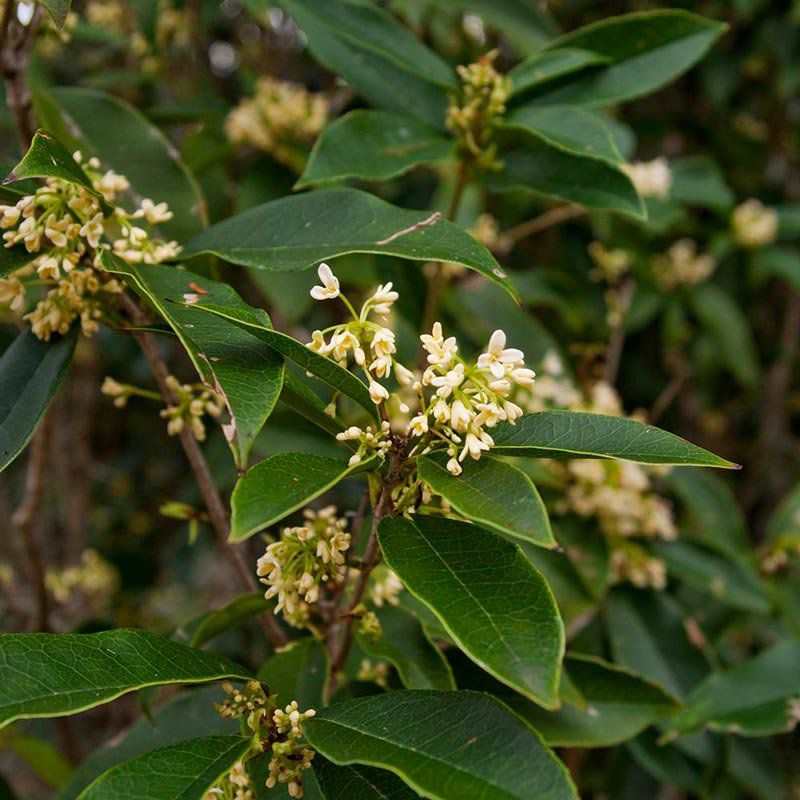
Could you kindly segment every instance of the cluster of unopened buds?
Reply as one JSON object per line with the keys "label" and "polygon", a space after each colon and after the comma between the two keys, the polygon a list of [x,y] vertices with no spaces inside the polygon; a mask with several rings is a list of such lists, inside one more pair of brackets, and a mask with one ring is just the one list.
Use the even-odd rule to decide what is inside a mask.
{"label": "cluster of unopened buds", "polygon": [[640,161],[623,165],[623,169],[630,178],[639,194],[643,197],[667,198],[669,195],[673,179],[668,160],[662,156],[651,161],[645,162]]}
{"label": "cluster of unopened buds", "polygon": [[614,578],[617,582],[628,582],[640,589],[649,587],[660,591],[666,587],[667,577],[666,565],[662,560],[653,556],[641,546],[629,541],[624,541],[614,544],[611,555],[611,567]]}
{"label": "cluster of unopened buds", "polygon": [[458,137],[460,145],[466,156],[483,169],[497,169],[496,148],[491,142],[494,127],[506,110],[506,104],[511,92],[511,82],[509,78],[499,73],[493,65],[498,53],[493,50],[472,64],[459,66],[457,70],[462,86],[461,96],[452,98],[448,109],[446,121],[448,129]]}
{"label": "cluster of unopened buds", "polygon": [[28,288],[47,286],[47,293],[26,316],[37,338],[48,340],[54,334],[65,334],[77,319],[86,337],[95,333],[109,303],[122,289],[120,282],[98,269],[100,251],[111,249],[126,262],[157,264],[175,258],[181,250],[178,245],[153,236],[143,225],[154,226],[172,219],[172,213],[165,204],[143,199],[135,211],[129,212],[114,203],[130,188],[127,178],[112,171],[101,172],[99,161],[93,158],[84,163],[80,152],[75,157],[95,190],[60,178],[49,178],[33,194],[20,197],[15,205],[0,205],[0,227],[5,248],[28,253],[30,261],[0,281],[0,303],[7,303],[13,311],[23,310]]}
{"label": "cluster of unopened buds", "polygon": [[[358,449],[351,459],[351,464],[356,464],[366,457],[383,456],[390,449],[393,434],[399,434],[412,443],[408,454],[418,455],[444,445],[450,457],[446,468],[457,476],[467,455],[476,460],[495,444],[487,430],[504,421],[513,424],[524,412],[510,397],[513,387],[531,387],[536,374],[524,366],[524,354],[518,349],[506,347],[506,334],[499,329],[492,334],[488,346],[475,363],[467,363],[460,355],[455,337],[445,338],[441,323],[434,323],[431,333],[420,336],[428,365],[420,375],[396,360],[395,334],[392,330],[371,320],[370,315],[385,317],[398,297],[391,284],[382,285],[363,305],[359,314],[341,293],[338,279],[326,264],[321,264],[318,273],[322,284],[311,289],[312,298],[323,300],[341,297],[352,316],[352,321],[324,331],[314,331],[309,347],[320,354],[332,357],[343,366],[347,366],[349,354],[368,379],[370,398],[384,411],[380,427],[350,427],[336,437],[341,441],[358,443]],[[388,379],[393,373],[402,390],[392,394],[378,379]],[[388,420],[387,405],[399,411],[395,420]]]}
{"label": "cluster of unopened buds", "polygon": [[745,248],[751,248],[760,247],[774,242],[778,234],[778,217],[775,209],[765,206],[759,199],[749,199],[735,208],[732,214],[731,223],[734,235],[738,243]]}
{"label": "cluster of unopened buds", "polygon": [[666,253],[654,256],[652,262],[654,276],[657,283],[666,290],[672,290],[680,286],[696,284],[705,280],[712,275],[716,268],[716,261],[710,254],[698,253],[697,243],[692,240],[685,238],[677,241],[668,249]]}
{"label": "cluster of unopened buds", "polygon": [[242,100],[238,106],[231,111],[226,122],[226,132],[230,141],[238,144],[247,143],[270,154],[277,160],[300,172],[305,164],[309,144],[313,142],[324,126],[328,115],[328,104],[324,95],[310,93],[300,84],[264,77],[259,79],[254,97]]}
{"label": "cluster of unopened buds", "polygon": [[48,568],[45,578],[45,584],[55,601],[62,604],[68,602],[77,596],[87,603],[91,609],[99,613],[107,608],[112,597],[119,585],[119,575],[116,569],[96,551],[92,549],[86,549],[81,554],[79,563],[62,569]]}
{"label": "cluster of unopened buds", "polygon": [[293,626],[301,627],[309,623],[311,606],[319,600],[322,586],[340,584],[345,578],[345,555],[350,545],[350,534],[346,532],[346,520],[338,516],[335,506],[329,506],[317,511],[309,509],[304,511],[305,525],[283,528],[279,540],[267,546],[265,554],[257,561],[257,573],[263,583],[269,587],[264,595],[268,598],[277,597],[276,614],[282,612],[285,619]]}
{"label": "cluster of unopened buds", "polygon": [[[276,697],[266,695],[258,681],[250,681],[240,688],[226,682],[222,686],[228,696],[226,700],[216,705],[218,713],[224,717],[235,719],[243,718],[254,735],[255,747],[250,757],[258,756],[262,753],[269,757],[269,774],[265,783],[266,789],[271,789],[280,784],[285,784],[290,798],[303,798],[303,784],[302,773],[311,766],[315,752],[303,744],[303,723],[316,714],[314,709],[300,711],[297,701],[292,701],[283,709],[276,706]],[[251,800],[254,794],[244,761],[238,762],[219,784],[207,793],[205,800]]]}

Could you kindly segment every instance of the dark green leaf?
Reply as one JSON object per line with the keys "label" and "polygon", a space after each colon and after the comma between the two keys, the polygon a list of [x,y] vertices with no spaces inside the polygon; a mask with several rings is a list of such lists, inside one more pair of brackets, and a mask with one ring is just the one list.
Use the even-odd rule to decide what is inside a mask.
{"label": "dark green leaf", "polygon": [[334,435],[344,430],[348,426],[344,422],[327,412],[326,405],[316,394],[313,390],[294,375],[291,371],[287,370],[284,377],[284,384],[280,398],[287,407],[327,432]]}
{"label": "dark green leaf", "polygon": [[199,648],[222,633],[239,626],[259,615],[265,613],[272,613],[274,603],[265,599],[262,593],[251,593],[238,596],[221,607],[205,614],[202,619],[193,630],[190,641],[190,647]]}
{"label": "dark green leaf", "polygon": [[442,218],[440,214],[397,208],[372,195],[355,189],[340,188],[321,190],[279,199],[246,211],[214,226],[195,237],[186,246],[183,255],[188,258],[204,253],[212,253],[236,264],[277,271],[305,270],[324,260],[351,253],[377,253],[424,261],[437,260],[457,263],[481,273],[514,294],[505,274],[489,251],[458,226]]}
{"label": "dark green leaf", "polygon": [[247,753],[252,743],[250,739],[237,736],[213,736],[189,740],[158,749],[113,767],[88,786],[79,796],[79,800],[186,800],[200,800],[214,783]]}
{"label": "dark green leaf", "polygon": [[358,109],[349,113],[327,126],[316,143],[304,172],[297,184],[299,188],[351,178],[378,180],[399,176],[418,165],[432,163],[453,155],[454,143],[435,129],[413,117],[398,113]]}
{"label": "dark green leaf", "polygon": [[0,727],[17,719],[64,716],[82,711],[110,701],[128,692],[146,687],[174,683],[202,683],[228,678],[248,679],[250,675],[240,666],[222,657],[192,649],[159,635],[136,629],[120,629],[91,634],[0,634]]}
{"label": "dark green leaf", "polygon": [[257,676],[260,681],[268,686],[270,692],[277,695],[279,704],[286,704],[296,699],[301,709],[312,708],[317,709],[324,705],[323,695],[328,673],[328,659],[326,651],[319,641],[311,637],[304,637],[291,643],[271,656],[261,667]]}
{"label": "dark green leaf", "polygon": [[383,634],[376,639],[366,634],[358,634],[358,641],[362,650],[371,657],[388,661],[396,668],[404,687],[411,689],[456,689],[450,668],[440,650],[434,646],[425,634],[419,620],[412,614],[399,607],[387,606],[377,611]]}
{"label": "dark green leaf", "polygon": [[767,540],[772,543],[790,546],[800,542],[800,484],[787,494],[769,519],[767,527]]}
{"label": "dark green leaf", "polygon": [[454,476],[447,469],[448,454],[441,450],[418,458],[419,476],[438,494],[444,497],[459,513],[484,526],[551,548],[556,546],[547,512],[536,488],[528,476],[515,466],[487,457],[464,463],[462,476]]}
{"label": "dark green leaf", "polygon": [[451,637],[468,656],[498,679],[547,708],[558,707],[557,685],[564,648],[564,632],[553,595],[544,579],[516,545],[498,535],[471,525],[445,518],[420,516],[413,521],[398,517],[384,519],[379,528],[379,540],[386,562],[399,576],[406,587],[435,613]]}
{"label": "dark green leaf", "polygon": [[46,8],[57,30],[61,30],[65,23],[70,10],[71,0],[36,0]]}
{"label": "dark green leaf", "polygon": [[672,183],[669,194],[670,198],[690,206],[707,207],[722,212],[727,211],[733,204],[735,198],[732,191],[725,181],[720,167],[711,159],[705,156],[691,156],[672,160],[669,166],[672,177]]}
{"label": "dark green leaf", "polygon": [[550,103],[572,103],[599,106],[617,103],[652,93],[671,82],[701,59],[726,29],[726,25],[680,10],[659,10],[609,18],[586,26],[556,39],[546,49],[572,48],[590,52],[607,59],[609,63],[576,75],[574,79],[540,96],[539,101]]}
{"label": "dark green leaf", "polygon": [[347,476],[368,468],[373,462],[368,461],[350,467],[346,461],[308,453],[289,452],[277,454],[260,462],[248,470],[237,483],[231,498],[232,514],[231,541],[241,541],[279,521],[331,488]]}
{"label": "dark green leaf", "polygon": [[513,425],[503,423],[491,431],[495,444],[492,453],[529,457],[564,458],[581,457],[614,458],[650,464],[668,464],[736,468],[734,464],[661,429],[630,419],[597,414],[556,410],[527,414]]}
{"label": "dark green leaf", "polygon": [[577,800],[577,794],[565,769],[528,726],[498,703],[485,695],[469,692],[408,691],[396,692],[343,702],[326,708],[304,725],[309,743],[336,764],[363,763],[392,770],[422,796],[438,800]]}
{"label": "dark green leaf", "polygon": [[538,197],[561,200],[578,204],[593,209],[617,212],[640,218],[645,218],[644,206],[630,178],[617,167],[606,161],[581,157],[541,141],[532,139],[526,149],[517,149],[503,155],[503,169],[487,180],[488,189],[497,192],[523,190]]}
{"label": "dark green leaf", "polygon": [[598,602],[605,596],[611,579],[610,556],[609,548],[604,536],[598,534],[595,520],[584,520],[573,515],[563,517],[559,520],[555,530],[556,538],[589,594]]}
{"label": "dark green leaf", "polygon": [[[245,469],[256,436],[273,410],[283,387],[284,369],[282,357],[257,336],[222,317],[197,313],[186,305],[187,297],[202,298],[203,302],[232,309],[253,311],[230,286],[172,266],[128,265],[106,251],[102,256],[103,266],[109,271],[126,276],[134,289],[153,305],[174,330],[190,357],[203,382],[221,393],[231,418],[224,431],[238,468]],[[269,317],[262,311],[259,315],[263,327],[271,328]]]}
{"label": "dark green leaf", "polygon": [[647,772],[660,782],[699,794],[702,786],[701,769],[674,747],[658,743],[656,734],[652,731],[645,731],[633,740],[627,743],[627,747],[638,764]]}
{"label": "dark green leaf", "polygon": [[546,49],[534,54],[511,70],[509,74],[513,84],[513,94],[518,94],[558,78],[577,72],[591,66],[596,66],[610,63],[612,59],[599,53],[575,48],[566,47],[560,48]]}
{"label": "dark green leaf", "polygon": [[0,472],[16,458],[29,442],[55,395],[70,365],[77,340],[77,333],[73,332],[50,343],[38,340],[29,329],[18,336],[0,357]]}
{"label": "dark green leaf", "polygon": [[24,246],[16,246],[12,248],[0,247],[0,278],[5,277],[31,262],[37,255],[29,253]]}
{"label": "dark green leaf", "polygon": [[317,754],[313,762],[314,775],[325,800],[417,800],[418,796],[399,778],[391,772],[360,765],[352,765],[337,766]]}
{"label": "dark green leaf", "polygon": [[775,246],[758,248],[752,251],[751,260],[754,275],[761,280],[769,278],[778,278],[784,280],[796,291],[800,291],[800,254],[793,246]]}

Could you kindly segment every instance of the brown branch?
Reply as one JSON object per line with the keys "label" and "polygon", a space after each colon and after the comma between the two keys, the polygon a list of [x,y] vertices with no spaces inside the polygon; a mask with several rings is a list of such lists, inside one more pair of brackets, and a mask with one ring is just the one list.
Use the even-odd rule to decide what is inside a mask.
{"label": "brown branch", "polygon": [[[186,425],[179,434],[180,442],[194,475],[208,514],[218,547],[235,574],[241,591],[250,592],[258,588],[253,572],[249,569],[242,552],[229,542],[230,526],[226,509],[212,476],[207,462],[197,441]],[[130,331],[142,350],[164,400],[173,404],[177,401],[167,382],[169,371],[153,335],[145,331]],[[265,634],[274,647],[284,646],[288,640],[283,630],[271,614],[262,614],[259,619]],[[123,306],[135,326],[148,325],[149,318],[129,296],[123,295]]]}
{"label": "brown branch", "polygon": [[634,278],[628,278],[619,289],[619,310],[620,318],[612,330],[607,348],[603,373],[603,380],[612,387],[616,382],[626,337],[625,320],[633,298],[636,284]]}
{"label": "brown branch", "polygon": [[521,240],[529,237],[546,229],[583,215],[587,213],[586,208],[570,204],[557,207],[527,221],[514,226],[502,234],[499,240],[506,243],[504,249],[508,250],[512,245]]}

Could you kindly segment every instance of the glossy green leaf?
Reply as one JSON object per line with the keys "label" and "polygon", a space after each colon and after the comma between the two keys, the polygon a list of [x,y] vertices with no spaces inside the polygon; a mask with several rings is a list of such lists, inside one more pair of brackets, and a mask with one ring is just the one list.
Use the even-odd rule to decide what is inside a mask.
{"label": "glossy green leaf", "polygon": [[[108,252],[102,255],[103,266],[109,271],[126,276],[133,288],[155,307],[172,328],[182,343],[204,383],[215,389],[223,396],[230,418],[223,429],[238,469],[245,469],[256,436],[273,410],[283,387],[284,373],[283,359],[275,350],[254,334],[219,316],[197,313],[186,305],[187,298],[202,298],[203,302],[233,309],[252,310],[230,286],[172,266],[128,265]],[[259,311],[259,320],[264,327],[272,328],[266,312]]]}
{"label": "glossy green leaf", "polygon": [[705,207],[722,212],[727,211],[734,204],[735,195],[725,181],[723,173],[715,161],[706,156],[690,156],[671,160],[669,166],[672,177],[672,183],[669,193],[670,198],[690,206]]}
{"label": "glossy green leaf", "polygon": [[78,335],[73,332],[48,343],[37,339],[29,329],[18,335],[0,357],[0,472],[4,469],[20,454],[32,437],[38,425],[51,403],[71,363]]}
{"label": "glossy green leaf", "polygon": [[610,643],[615,662],[658,684],[675,697],[685,698],[693,687],[707,675],[710,667],[703,653],[688,639],[686,618],[673,598],[663,592],[634,590],[620,587],[610,593],[607,606],[607,622]]}
{"label": "glossy green leaf", "polygon": [[88,786],[79,796],[79,800],[184,800],[200,800],[211,786],[248,752],[252,743],[250,739],[237,736],[212,736],[182,742],[158,749],[113,767]]}
{"label": "glossy green leaf", "polygon": [[294,641],[271,656],[261,667],[257,676],[260,681],[268,686],[270,692],[277,695],[279,703],[285,705],[296,699],[301,708],[312,708],[317,709],[324,705],[323,698],[324,689],[328,674],[328,657],[325,649],[317,639],[307,636]]}
{"label": "glossy green leaf", "polygon": [[57,30],[61,30],[65,23],[70,10],[71,0],[37,0],[40,4],[46,8]]}
{"label": "glossy green leaf", "polygon": [[300,188],[351,178],[370,180],[382,180],[403,174],[416,166],[440,161],[453,155],[454,141],[445,137],[439,131],[414,117],[398,113],[357,109],[329,124],[316,142],[305,170],[296,186]]}
{"label": "glossy green leaf", "polygon": [[387,661],[395,667],[404,686],[410,689],[432,689],[451,690],[456,688],[449,665],[440,650],[432,644],[424,632],[419,620],[412,614],[398,606],[387,606],[376,611],[382,630],[382,635],[376,638],[366,634],[357,634],[360,647],[369,656]]}
{"label": "glossy green leaf", "polygon": [[527,457],[562,458],[582,457],[613,458],[649,464],[666,464],[736,468],[734,464],[661,429],[631,419],[597,414],[556,410],[527,414],[512,425],[505,423],[492,430],[495,446],[492,453]]}
{"label": "glossy green leaf", "polygon": [[56,800],[73,800],[95,779],[116,765],[158,748],[184,741],[188,732],[201,732],[207,736],[236,735],[239,731],[238,721],[220,717],[213,704],[222,700],[223,694],[219,686],[203,686],[182,692],[165,704],[155,709],[151,721],[145,717],[141,717],[120,736],[102,745],[83,760],[73,773],[69,781],[56,795]]}
{"label": "glossy green leaf", "polygon": [[662,689],[627,670],[591,656],[567,654],[564,664],[565,673],[584,702],[576,706],[563,694],[564,705],[556,712],[546,712],[523,698],[515,699],[503,698],[510,706],[533,726],[548,745],[570,747],[609,747],[627,740],[636,735],[659,719],[675,713],[679,707],[679,703]]}
{"label": "glossy green leaf", "polygon": [[564,767],[528,726],[496,701],[482,694],[466,692],[405,691],[351,700],[327,707],[303,726],[310,744],[336,764],[365,764],[392,770],[421,795],[435,800],[577,800],[576,791]]}
{"label": "glossy green leaf", "polygon": [[188,259],[201,253],[212,253],[233,263],[275,271],[291,271],[307,269],[324,260],[351,253],[376,253],[423,261],[437,260],[457,263],[481,273],[514,294],[505,274],[489,251],[458,226],[436,214],[399,208],[363,191],[347,188],[321,190],[282,198],[251,209],[213,226],[192,239],[182,254]]}
{"label": "glossy green leaf", "polygon": [[442,127],[447,104],[447,90],[456,90],[457,84],[453,69],[403,25],[382,9],[371,4],[341,0],[318,3],[313,0],[283,0],[282,4],[290,13],[307,38],[311,51],[321,63],[340,75],[373,106],[410,113]]}
{"label": "glossy green leaf", "polygon": [[379,528],[379,540],[386,563],[398,574],[406,588],[435,613],[451,637],[470,658],[500,680],[546,708],[558,707],[557,685],[564,648],[564,632],[553,595],[543,577],[516,545],[496,534],[469,524],[445,518],[419,516],[412,521],[398,517],[384,519]]}
{"label": "glossy green leaf", "polygon": [[720,602],[734,608],[759,614],[766,614],[770,610],[771,604],[765,587],[754,565],[731,559],[700,546],[684,541],[668,542],[653,542],[652,547],[655,554],[666,562],[668,574],[711,596]]}
{"label": "glossy green leaf", "polygon": [[111,169],[126,176],[131,184],[131,199],[148,197],[155,202],[167,202],[174,216],[171,220],[157,226],[164,237],[177,239],[181,243],[203,228],[206,220],[205,201],[195,180],[181,159],[177,150],[164,134],[136,109],[124,101],[107,93],[85,88],[70,87],[36,91],[34,99],[38,119],[69,148],[82,151],[85,158],[96,155],[104,169]]}
{"label": "glossy green leaf", "polygon": [[512,95],[516,95],[539,86],[557,78],[561,78],[589,67],[610,63],[611,59],[599,53],[570,47],[541,50],[513,68],[509,73],[513,85]]}
{"label": "glossy green leaf", "polygon": [[487,188],[496,192],[522,190],[538,197],[574,203],[593,209],[617,212],[639,218],[646,217],[645,208],[630,178],[616,166],[604,160],[579,156],[541,140],[532,139],[524,149],[516,149],[503,155],[503,169],[487,179]]}
{"label": "glossy green leaf", "polygon": [[[194,311],[212,314],[230,321],[260,339],[276,351],[319,379],[335,390],[355,400],[374,417],[377,417],[377,410],[370,397],[367,386],[352,373],[341,367],[334,361],[313,351],[292,337],[272,329],[263,312],[257,309],[214,305],[204,302],[201,296],[198,302],[188,306]],[[297,388],[297,381],[289,385],[293,395],[302,397],[305,401],[302,410],[309,410],[309,405],[315,405],[309,399],[307,394]]]}
{"label": "glossy green leaf", "polygon": [[177,683],[202,683],[228,678],[251,678],[246,670],[225,658],[190,648],[159,635],[136,629],[120,629],[91,634],[0,634],[0,727],[17,719],[64,716],[82,711],[107,702],[129,692],[149,686]]}
{"label": "glossy green leaf", "polygon": [[596,519],[581,519],[573,514],[559,518],[555,529],[556,538],[587,591],[598,602],[602,600],[608,590],[612,575],[610,550],[604,536],[598,534]]}
{"label": "glossy green leaf", "polygon": [[531,479],[521,470],[510,464],[487,457],[464,463],[462,476],[454,476],[447,469],[448,456],[446,452],[438,451],[418,458],[418,472],[421,479],[446,500],[462,515],[484,526],[551,548],[556,546],[548,515],[543,502]]}
{"label": "glossy green leaf", "polygon": [[391,772],[360,765],[336,765],[317,754],[312,764],[317,782],[325,800],[379,800],[417,800],[419,796],[414,792],[399,778]]}
{"label": "glossy green leaf", "polygon": [[658,10],[609,18],[586,26],[554,40],[546,49],[572,48],[594,53],[608,60],[608,64],[577,74],[575,78],[539,96],[539,102],[584,104],[598,106],[613,104],[650,94],[671,82],[701,59],[726,29],[726,25],[680,10]]}
{"label": "glossy green leaf", "polygon": [[[716,730],[728,730],[748,734],[743,718],[755,711],[770,707],[776,703],[782,706],[785,729],[790,731],[794,726],[792,715],[792,699],[800,693],[800,643],[786,640],[777,644],[745,663],[711,675],[692,692],[688,699],[687,708],[674,721],[674,729],[679,732],[688,732],[707,726]],[[749,719],[757,723],[757,716]]]}
{"label": "glossy green leaf", "polygon": [[302,507],[349,475],[369,468],[369,461],[350,467],[346,461],[308,453],[287,452],[277,454],[258,463],[248,470],[237,483],[231,498],[232,514],[231,541],[241,541],[279,521],[292,512]]}
{"label": "glossy green leaf", "polygon": [[199,648],[221,634],[233,628],[238,627],[263,613],[272,613],[274,602],[267,600],[261,592],[240,595],[219,608],[204,614],[192,631],[189,643],[191,647]]}
{"label": "glossy green leaf", "polygon": [[624,161],[610,130],[601,117],[597,114],[576,106],[564,105],[541,106],[533,104],[513,108],[503,121],[503,127],[525,131],[555,147],[577,156],[604,160],[616,165]]}
{"label": "glossy green leaf", "polygon": [[311,388],[294,375],[291,371],[287,370],[284,376],[284,384],[281,394],[280,399],[288,408],[334,436],[345,429],[347,425],[337,417],[328,413],[326,403],[321,400]]}
{"label": "glossy green leaf", "polygon": [[701,771],[700,767],[684,755],[675,747],[658,743],[655,731],[645,731],[628,743],[627,747],[637,764],[661,783],[669,785],[699,794],[702,788]]}
{"label": "glossy green leaf", "polygon": [[30,263],[37,255],[29,253],[24,246],[16,246],[12,248],[0,247],[0,278],[6,277],[13,272]]}

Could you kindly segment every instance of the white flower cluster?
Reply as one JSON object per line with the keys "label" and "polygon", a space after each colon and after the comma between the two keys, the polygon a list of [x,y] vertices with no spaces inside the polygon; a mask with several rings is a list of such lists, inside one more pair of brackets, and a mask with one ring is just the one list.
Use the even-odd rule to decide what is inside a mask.
{"label": "white flower cluster", "polygon": [[709,254],[698,254],[697,245],[693,240],[685,238],[677,241],[671,246],[665,254],[660,254],[653,257],[652,262],[654,276],[658,284],[666,290],[672,290],[679,286],[695,284],[705,280],[712,275],[716,268],[716,260]]}
{"label": "white flower cluster", "polygon": [[45,586],[57,603],[64,604],[78,598],[87,604],[90,609],[99,614],[106,610],[119,586],[119,575],[117,570],[96,551],[92,549],[86,549],[81,554],[79,564],[60,569],[51,568],[46,571]]}
{"label": "white flower cluster", "polygon": [[[54,333],[65,334],[74,321],[79,319],[84,334],[89,337],[96,331],[110,297],[122,291],[121,283],[98,270],[100,250],[111,249],[126,262],[156,264],[176,257],[181,250],[176,242],[167,242],[154,236],[141,225],[157,225],[170,219],[172,215],[166,204],[144,199],[133,213],[118,206],[107,212],[96,195],[81,185],[57,178],[49,178],[33,194],[24,196],[14,205],[0,205],[0,225],[5,248],[23,248],[30,256],[30,262],[0,281],[0,303],[7,303],[14,312],[23,309],[28,286],[42,284],[51,287],[47,294],[25,318],[29,320],[36,336],[47,341]],[[93,158],[84,164],[80,152],[75,157],[96,191],[111,205],[131,187],[126,178],[112,171],[100,172],[99,160]]]}
{"label": "white flower cluster", "polygon": [[772,208],[765,206],[759,199],[749,199],[735,208],[732,214],[731,221],[733,232],[737,241],[742,247],[749,248],[760,247],[774,242],[778,233],[778,219],[776,211]]}
{"label": "white flower cluster", "polygon": [[611,556],[611,567],[614,577],[617,582],[627,581],[638,588],[645,588],[650,587],[660,591],[666,587],[667,577],[666,564],[660,559],[652,556],[643,548],[629,541],[624,541],[614,544]]}
{"label": "white flower cluster", "polygon": [[267,788],[273,788],[279,784],[286,784],[289,796],[293,798],[303,798],[302,772],[310,767],[315,752],[302,744],[302,722],[316,715],[314,708],[300,713],[297,701],[292,701],[284,710],[276,709],[273,714],[273,723],[278,739],[272,743],[269,773],[266,783]]}
{"label": "white flower cluster", "polygon": [[667,198],[669,195],[672,184],[672,176],[668,160],[662,156],[648,162],[634,162],[623,165],[623,169],[632,181],[638,193],[643,197]]}
{"label": "white flower cluster", "polygon": [[350,534],[345,532],[346,520],[337,516],[336,506],[329,506],[317,511],[308,509],[304,511],[306,525],[284,528],[279,540],[269,545],[257,564],[257,573],[263,583],[269,587],[264,595],[268,598],[278,597],[275,614],[282,612],[287,622],[296,627],[302,627],[310,621],[311,606],[319,600],[321,586],[330,582],[341,583],[344,578],[345,554],[350,545]]}
{"label": "white flower cluster", "polygon": [[399,596],[404,589],[404,587],[398,576],[394,572],[384,565],[380,565],[371,573],[371,581],[368,591],[369,598],[376,607],[381,608],[385,605],[390,605],[395,606],[399,604]]}
{"label": "white flower cluster", "polygon": [[309,145],[317,136],[325,125],[328,114],[328,103],[323,95],[310,93],[300,84],[264,77],[259,79],[254,97],[242,100],[238,106],[231,111],[226,122],[226,132],[229,139],[236,144],[247,143],[270,154],[277,160],[300,172],[304,166]]}
{"label": "white flower cluster", "polygon": [[[401,432],[408,440],[415,440],[416,455],[444,444],[449,454],[448,470],[453,474],[460,474],[466,456],[477,459],[494,445],[488,430],[504,420],[513,425],[523,410],[509,399],[513,386],[531,387],[536,374],[524,366],[524,354],[518,349],[506,347],[506,334],[500,330],[493,332],[485,352],[480,355],[476,364],[468,364],[460,355],[455,337],[445,337],[440,322],[434,323],[431,333],[420,336],[428,365],[420,375],[396,361],[395,335],[392,330],[368,319],[372,313],[385,318],[398,296],[390,283],[382,286],[364,303],[359,314],[341,293],[338,279],[325,263],[318,268],[321,285],[310,290],[314,299],[325,300],[341,297],[353,317],[352,321],[325,331],[314,331],[308,348],[333,358],[346,368],[350,353],[369,381],[369,393],[374,403],[383,409],[392,400],[400,413],[412,416]],[[357,441],[360,445],[350,464],[359,463],[365,456],[384,455],[391,445],[392,426],[385,416],[380,428],[361,428],[353,426],[338,435],[339,441]],[[403,397],[391,393],[378,379],[388,379],[393,374],[400,386],[408,390],[415,405],[414,412]]]}

